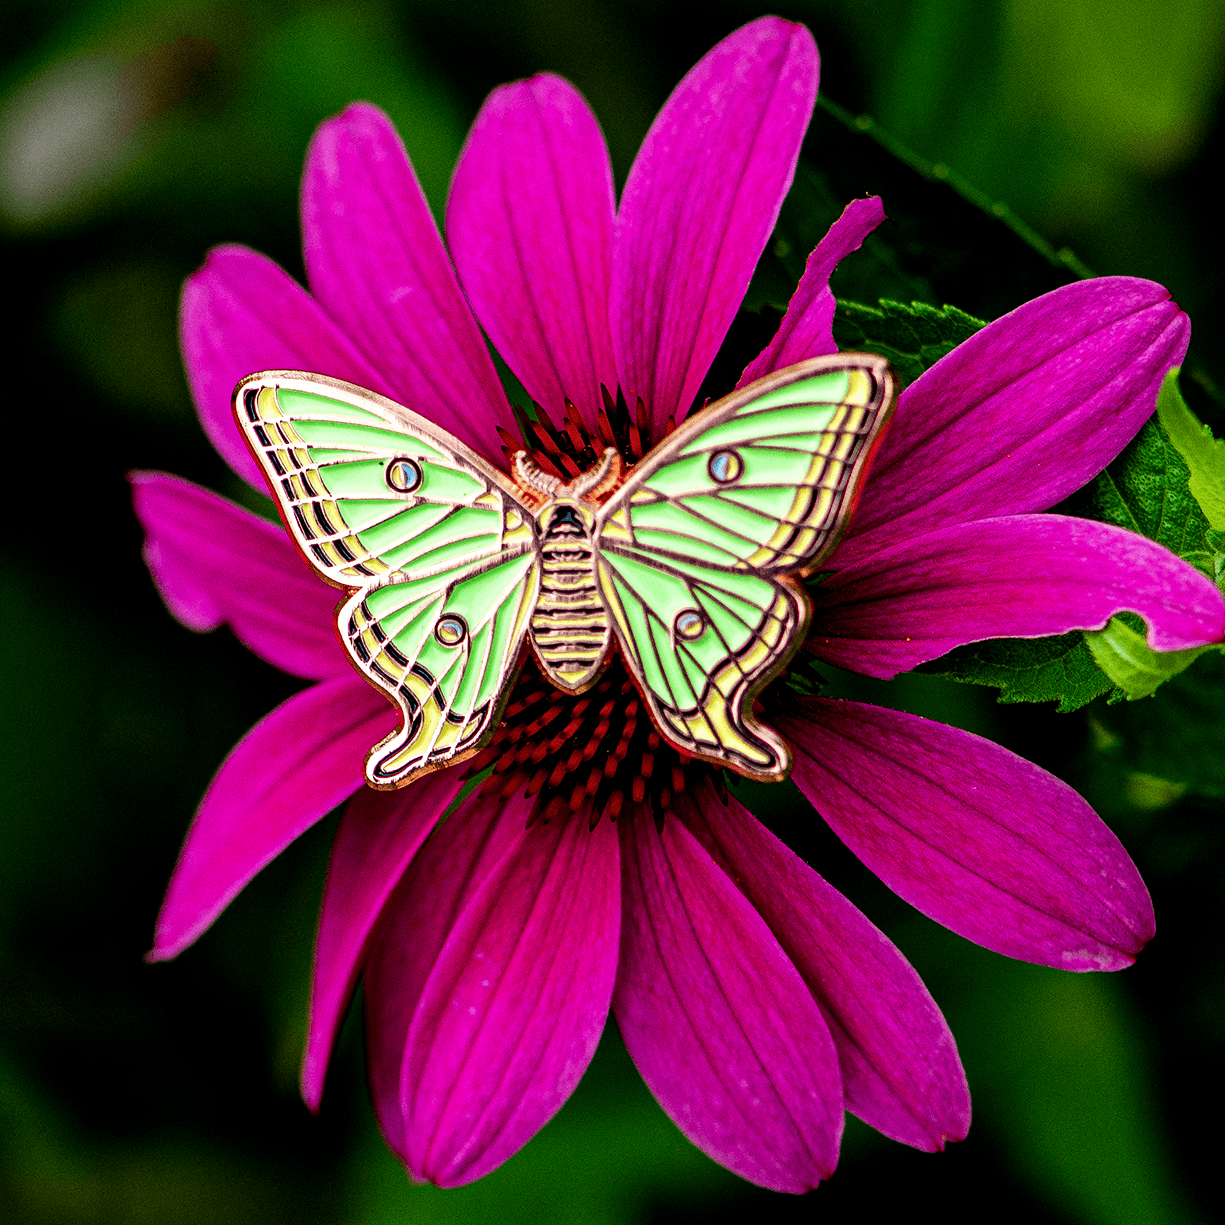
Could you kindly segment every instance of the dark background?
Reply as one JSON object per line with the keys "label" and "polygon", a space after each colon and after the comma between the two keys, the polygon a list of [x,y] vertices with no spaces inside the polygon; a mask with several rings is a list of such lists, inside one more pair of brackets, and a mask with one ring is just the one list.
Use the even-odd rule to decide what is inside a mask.
{"label": "dark background", "polygon": [[[1135,967],[1119,975],[1068,975],[1005,960],[949,935],[896,900],[849,855],[788,787],[745,787],[751,805],[891,935],[921,971],[955,1030],[975,1096],[971,1138],[938,1156],[905,1150],[850,1119],[841,1167],[831,1183],[801,1200],[752,1189],[692,1149],[652,1102],[611,1029],[575,1098],[521,1154],[480,1184],[451,1193],[411,1186],[378,1137],[365,1096],[359,1019],[349,1017],[319,1119],[296,1096],[315,912],[333,823],[324,822],[267,869],[178,963],[145,966],[154,913],[196,801],[230,744],[295,684],[249,655],[227,633],[193,636],[166,615],[142,567],[123,474],[130,467],[168,468],[242,500],[252,497],[212,452],[195,422],[178,356],[174,321],[179,284],[216,241],[246,241],[301,276],[295,190],[313,126],[357,97],[380,103],[395,118],[436,210],[469,121],[494,84],[546,68],[575,80],[602,119],[619,180],[669,88],[717,39],[761,11],[748,5],[530,0],[338,4],[5,1],[0,89],[0,231],[9,310],[3,482],[12,495],[0,558],[0,1220],[36,1223],[684,1222],[701,1219],[856,1220],[918,1208],[949,1220],[1178,1225],[1210,1220],[1217,1205],[1223,1031],[1221,799],[1171,784],[1107,752],[1102,711],[995,705],[990,691],[912,675],[887,684],[834,676],[834,691],[917,711],[994,738],[1068,779],[1096,804],[1136,858],[1155,895],[1160,933]],[[850,196],[879,190],[894,221],[883,241],[896,258],[885,277],[870,251],[848,262],[835,286],[845,296],[914,296],[992,317],[1088,268],[1153,277],[1169,286],[1195,323],[1193,405],[1212,421],[1222,370],[1219,195],[1208,186],[1221,152],[1219,93],[1225,11],[1210,0],[829,0],[780,10],[811,25],[823,52],[822,93],[915,150],[914,170],[826,112],[818,113],[780,239],[808,245]],[[803,249],[769,257],[712,378],[716,384],[773,325],[769,304]],[[944,168],[1012,211],[985,213],[948,187]],[[1034,228],[1060,255],[1051,261],[1005,223],[1015,216]],[[1132,715],[1158,719],[1165,692]]]}

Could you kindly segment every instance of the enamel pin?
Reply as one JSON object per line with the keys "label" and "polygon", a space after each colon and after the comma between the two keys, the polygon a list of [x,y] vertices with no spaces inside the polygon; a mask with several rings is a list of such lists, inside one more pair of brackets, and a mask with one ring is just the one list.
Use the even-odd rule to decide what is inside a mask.
{"label": "enamel pin", "polygon": [[792,757],[783,739],[753,717],[753,699],[801,646],[811,610],[801,581],[829,555],[849,520],[867,465],[893,407],[893,379],[884,358],[843,352],[781,369],[692,414],[628,471],[614,447],[570,483],[543,472],[521,450],[509,475],[421,416],[379,395],[325,376],[289,371],[255,373],[241,382],[233,395],[237,421],[265,475],[287,528],[306,560],[323,578],[349,593],[336,611],[340,636],[359,671],[397,704],[402,724],[367,757],[366,780],[375,788],[398,788],[426,771],[454,764],[480,751],[497,727],[529,644],[544,675],[562,691],[579,694],[596,682],[616,645],[662,736],[676,749],[762,781],[786,778]]}

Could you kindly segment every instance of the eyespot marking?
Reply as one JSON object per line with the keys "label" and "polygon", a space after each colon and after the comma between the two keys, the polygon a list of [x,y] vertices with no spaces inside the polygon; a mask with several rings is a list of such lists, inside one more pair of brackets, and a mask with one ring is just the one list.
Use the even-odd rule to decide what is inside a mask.
{"label": "eyespot marking", "polygon": [[411,493],[420,487],[423,477],[421,466],[414,460],[402,457],[391,461],[386,468],[385,481],[389,488],[399,493]]}
{"label": "eyespot marking", "polygon": [[730,449],[721,449],[712,454],[708,462],[708,472],[712,479],[722,485],[730,484],[737,480],[743,472],[744,466],[742,458],[736,450]]}
{"label": "eyespot marking", "polygon": [[693,641],[702,636],[706,629],[707,622],[705,616],[700,611],[689,609],[679,613],[674,621],[674,631],[677,638],[687,641]]}
{"label": "eyespot marking", "polygon": [[463,618],[454,614],[446,614],[437,621],[434,632],[436,639],[442,646],[451,648],[459,646],[468,635],[468,628]]}

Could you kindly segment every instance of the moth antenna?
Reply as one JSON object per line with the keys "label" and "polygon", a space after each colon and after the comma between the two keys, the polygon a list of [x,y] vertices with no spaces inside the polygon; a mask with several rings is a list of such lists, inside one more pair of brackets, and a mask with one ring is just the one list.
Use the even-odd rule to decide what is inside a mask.
{"label": "moth antenna", "polygon": [[598,498],[616,487],[621,478],[623,465],[620,454],[615,447],[609,446],[604,449],[600,465],[573,482],[569,488],[570,495]]}
{"label": "moth antenna", "polygon": [[519,449],[514,455],[515,470],[524,486],[550,497],[554,496],[564,483],[559,478],[543,472],[539,466],[528,459],[527,452]]}

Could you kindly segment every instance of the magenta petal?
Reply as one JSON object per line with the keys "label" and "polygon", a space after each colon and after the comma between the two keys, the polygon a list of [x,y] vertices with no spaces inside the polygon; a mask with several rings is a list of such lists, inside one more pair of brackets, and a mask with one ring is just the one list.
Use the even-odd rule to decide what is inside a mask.
{"label": "magenta petal", "polygon": [[594,429],[601,400],[600,383],[616,393],[617,373],[609,326],[609,285],[615,205],[611,165],[599,125],[578,90],[557,76],[544,74],[494,90],[481,109],[457,166],[447,207],[447,236],[464,288],[492,342],[535,401],[560,420],[565,396],[576,404],[589,428]]}
{"label": "magenta petal", "polygon": [[839,1055],[847,1108],[889,1137],[928,1151],[942,1150],[945,1141],[965,1138],[970,1122],[970,1093],[950,1029],[918,975],[894,945],[860,911],[787,848],[733,798],[722,807],[712,793],[708,801],[685,816],[690,828],[759,912],[820,1003]]}
{"label": "magenta petal", "polygon": [[228,623],[239,640],[260,658],[289,673],[313,680],[349,674],[351,666],[337,637],[334,609],[339,594],[312,574],[283,529],[197,485],[174,476],[155,472],[130,472],[134,509],[146,533],[143,555],[160,594],[174,616],[190,629],[206,633]]}
{"label": "magenta petal", "polygon": [[387,700],[356,675],[323,681],[294,695],[255,725],[230,753],[211,782],[189,830],[157,921],[154,946],[147,958],[152,961],[171,959],[194,941],[255,874],[291,842],[363,784],[363,762],[370,748],[394,729],[396,718]]}
{"label": "magenta petal", "polygon": [[385,906],[372,936],[363,985],[371,1093],[381,1129],[389,1146],[406,1165],[409,1160],[405,1117],[401,1094],[401,1074],[407,1037],[424,986],[452,927],[473,893],[510,848],[531,810],[531,802],[519,797],[498,806],[473,794],[437,829],[412,862]]}
{"label": "magenta petal", "polygon": [[394,395],[387,381],[378,375],[308,293],[271,260],[245,247],[230,245],[213,248],[203,267],[185,281],[180,306],[180,337],[188,378],[204,430],[218,451],[237,473],[262,492],[268,485],[239,431],[232,411],[232,394],[238,382],[251,373],[273,369],[296,369],[337,377],[385,394]]}
{"label": "magenta petal", "polygon": [[852,200],[808,258],[804,273],[790,301],[786,312],[772,341],[745,369],[737,385],[743,386],[775,370],[818,356],[838,352],[831,332],[836,302],[829,286],[830,276],[842,259],[859,248],[865,239],[886,217],[880,197]]}
{"label": "magenta petal", "polygon": [[835,556],[835,565],[849,564],[888,546],[948,525],[977,519],[1046,509],[1085,483],[1118,454],[1152,412],[1164,373],[1183,358],[1189,337],[1189,321],[1162,286],[1135,278],[1111,277],[1070,284],[1031,301],[985,327],[932,366],[902,394],[846,538]]}
{"label": "magenta petal", "polygon": [[827,576],[811,590],[815,612],[808,648],[828,662],[874,676],[889,677],[965,643],[995,637],[1039,637],[1079,629],[1101,629],[1115,612],[1130,609],[1148,621],[1148,643],[1154,650],[1175,651],[1225,639],[1225,598],[1208,578],[1159,544],[1119,527],[1058,515],[1025,515],[961,524],[895,546]]}
{"label": "magenta petal", "polygon": [[593,831],[579,820],[524,825],[532,801],[515,800],[501,809],[477,798],[452,815],[410,868],[381,922],[367,975],[374,1087],[381,1118],[390,1112],[394,1069],[400,1118],[391,1120],[402,1157],[413,1175],[448,1187],[477,1179],[512,1155],[557,1111],[578,1082],[596,1047],[606,1018],[615,974],[620,900],[616,831],[605,821]]}
{"label": "magenta petal", "polygon": [[625,1044],[652,1093],[686,1136],[716,1161],[751,1181],[776,1190],[799,1193],[815,1187],[836,1165],[843,1123],[842,1087],[836,1050],[819,1006],[761,917],[678,818],[666,818],[661,834],[642,816],[621,822],[624,861],[622,942],[614,1009]]}
{"label": "magenta petal", "polygon": [[686,413],[738,308],[789,188],[816,96],[819,63],[813,38],[805,27],[768,16],[744,26],[715,46],[680,82],[653,124],[626,181],[617,222],[612,274],[611,319],[621,384],[628,394],[643,396],[657,437],[668,415]]}
{"label": "magenta petal", "polygon": [[492,460],[502,457],[494,426],[516,429],[513,417],[482,336],[461,293],[435,223],[399,137],[385,113],[368,103],[356,103],[318,128],[308,152],[302,187],[304,253],[309,283],[319,302],[383,377],[382,392],[422,414]]}
{"label": "magenta petal", "polygon": [[409,1125],[409,1172],[442,1186],[456,1186],[479,1178],[509,1158],[553,1116],[575,1088],[594,1053],[607,1018],[617,964],[620,904],[619,858],[616,829],[606,820],[591,831],[586,821],[572,818],[519,830],[515,842],[475,889],[452,927],[420,997],[405,1053],[401,1090]]}
{"label": "magenta petal", "polygon": [[392,890],[430,831],[465,785],[464,770],[450,769],[436,772],[403,789],[390,793],[361,788],[346,805],[332,848],[316,940],[308,1033],[301,1075],[302,1096],[311,1110],[318,1110],[332,1044],[364,959],[370,933]]}
{"label": "magenta petal", "polygon": [[1149,891],[1117,838],[1074,790],[1040,768],[980,737],[908,714],[847,701],[810,698],[806,716],[780,719],[777,726],[797,750],[792,778],[837,834],[887,885],[922,912],[969,939],[1008,956],[1070,970],[1110,970],[1129,965],[1155,930]]}

